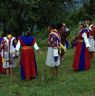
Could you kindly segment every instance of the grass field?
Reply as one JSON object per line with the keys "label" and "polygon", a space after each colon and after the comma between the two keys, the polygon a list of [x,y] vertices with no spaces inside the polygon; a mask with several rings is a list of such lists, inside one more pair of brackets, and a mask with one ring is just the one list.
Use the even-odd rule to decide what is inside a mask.
{"label": "grass field", "polygon": [[[47,48],[42,48],[43,56],[40,55],[39,57],[37,53],[36,54],[38,70],[38,75],[37,79],[32,80],[28,81],[24,81],[20,80],[19,71],[19,63],[17,59],[17,67],[14,71],[15,76],[13,77],[8,76],[4,75],[0,75],[0,96],[95,96],[95,66],[94,61],[95,63],[95,56],[94,58],[93,62],[92,60],[91,69],[89,71],[77,72],[73,72],[72,70],[72,66],[74,53],[74,49],[68,49],[66,54],[65,55],[64,60],[65,61],[61,62],[60,71],[60,73],[58,77],[56,78],[51,78],[50,75],[50,70],[47,66],[43,65],[45,64],[46,54]],[[44,80],[43,77],[43,76],[45,76]]]}

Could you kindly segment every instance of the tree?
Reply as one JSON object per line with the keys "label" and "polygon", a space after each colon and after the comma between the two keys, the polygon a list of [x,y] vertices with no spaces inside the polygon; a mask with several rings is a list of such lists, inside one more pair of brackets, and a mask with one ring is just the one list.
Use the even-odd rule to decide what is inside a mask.
{"label": "tree", "polygon": [[67,14],[63,7],[64,6],[64,2],[68,2],[68,0],[9,0],[11,1],[7,0],[1,0],[0,5],[1,5],[0,8],[0,18],[6,18],[5,27],[5,28],[9,30],[10,29],[17,35],[23,34],[21,33],[26,30],[27,30],[30,26],[31,32],[36,24],[40,30],[48,25],[48,23],[53,22],[61,22],[64,17]]}

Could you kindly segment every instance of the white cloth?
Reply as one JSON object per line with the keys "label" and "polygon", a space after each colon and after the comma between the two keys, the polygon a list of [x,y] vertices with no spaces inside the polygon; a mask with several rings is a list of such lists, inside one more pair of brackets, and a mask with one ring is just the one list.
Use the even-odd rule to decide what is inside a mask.
{"label": "white cloth", "polygon": [[[21,44],[19,40],[16,46],[15,50],[19,51],[20,49]],[[39,48],[36,42],[35,42],[33,46],[35,50],[38,50]]]}
{"label": "white cloth", "polygon": [[33,47],[34,47],[35,50],[39,50],[39,48],[36,42],[35,42]]}
{"label": "white cloth", "polygon": [[[9,58],[9,53],[7,52],[2,53],[4,54],[4,62],[3,62],[3,68],[12,68],[16,66],[16,63],[14,62],[14,57],[12,56],[12,54],[10,54],[10,58]],[[11,63],[10,62],[9,59],[11,60]],[[11,59],[10,58],[11,58]]]}
{"label": "white cloth", "polygon": [[[3,68],[8,68],[15,67],[14,56],[15,58],[15,49],[13,45],[13,40],[16,38],[14,37],[13,36],[10,42],[10,50],[9,47],[9,41],[7,37],[2,38],[5,40],[8,47],[8,51],[3,51],[3,56],[4,60],[3,64]],[[10,58],[10,60],[12,63],[12,65],[9,61]],[[10,57],[9,59],[9,55],[10,53]]]}
{"label": "white cloth", "polygon": [[20,52],[19,52],[21,44],[20,45],[20,41],[18,41],[16,46],[15,49],[15,55],[18,56],[19,56]]}
{"label": "white cloth", "polygon": [[5,40],[8,47],[9,52],[11,53],[14,58],[15,56],[15,49],[13,45],[13,40],[16,38],[14,37],[13,36],[10,42],[10,50],[9,47],[9,41],[7,37],[2,38]]}
{"label": "white cloth", "polygon": [[54,48],[50,47],[48,47],[48,49],[46,61],[46,65],[53,68],[54,67],[61,65],[60,64],[60,56],[58,54],[58,59],[55,63],[54,58]]}
{"label": "white cloth", "polygon": [[[89,49],[89,52],[95,52],[95,41],[93,36],[89,36],[89,42],[91,46]],[[93,24],[92,23],[89,27],[89,31],[90,29],[92,32],[92,28]]]}
{"label": "white cloth", "polygon": [[66,29],[66,32],[70,31],[67,27]]}
{"label": "white cloth", "polygon": [[52,56],[58,56],[58,49],[56,48],[53,49],[53,53],[54,55]]}
{"label": "white cloth", "polygon": [[90,38],[92,37],[88,38],[89,42],[91,46],[89,49],[89,52],[95,52],[95,43],[94,38]]}
{"label": "white cloth", "polygon": [[15,50],[19,51],[20,49],[20,45],[21,47],[20,41],[18,41],[16,46],[15,49]]}
{"label": "white cloth", "polygon": [[82,36],[86,45],[86,47],[91,47],[87,37],[87,34],[85,33],[83,33]]}
{"label": "white cloth", "polygon": [[89,31],[90,29],[92,32],[92,28],[93,24],[92,23],[89,27]]}

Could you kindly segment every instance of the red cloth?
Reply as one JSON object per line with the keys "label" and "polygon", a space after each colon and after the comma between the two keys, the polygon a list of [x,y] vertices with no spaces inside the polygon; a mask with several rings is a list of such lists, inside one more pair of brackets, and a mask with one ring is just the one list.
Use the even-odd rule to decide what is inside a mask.
{"label": "red cloth", "polygon": [[35,78],[37,74],[36,65],[34,52],[32,48],[27,46],[24,46],[22,49],[21,59],[21,63],[24,70],[24,75],[26,80],[28,80],[32,78]]}
{"label": "red cloth", "polygon": [[85,68],[86,70],[90,69],[91,62],[89,52],[88,48],[86,48],[85,51]]}
{"label": "red cloth", "polygon": [[74,56],[74,58],[73,68],[76,72],[79,68],[79,61],[81,50],[82,43],[78,44],[77,44]]}
{"label": "red cloth", "polygon": [[92,35],[94,38],[95,34],[95,25],[93,24],[94,25],[90,28],[93,29],[89,31],[91,32],[89,32],[91,37]]}
{"label": "red cloth", "polygon": [[[95,24],[93,24],[90,31],[89,30],[89,35],[94,37],[92,38],[95,38]],[[90,53],[90,60],[92,60],[94,56],[94,52],[90,52],[89,55]]]}

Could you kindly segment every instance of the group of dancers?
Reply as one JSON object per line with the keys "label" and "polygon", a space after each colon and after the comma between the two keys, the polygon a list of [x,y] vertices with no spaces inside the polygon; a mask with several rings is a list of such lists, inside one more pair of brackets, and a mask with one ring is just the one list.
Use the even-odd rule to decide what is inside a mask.
{"label": "group of dancers", "polygon": [[[6,73],[7,75],[11,74],[12,76],[13,72],[13,68],[16,66],[15,61],[15,56],[16,58],[19,54],[20,56],[20,75],[22,80],[29,80],[37,77],[37,66],[35,56],[34,49],[38,51],[39,55],[41,53],[39,48],[34,37],[30,35],[32,34],[28,31],[26,35],[27,36],[20,36],[17,38],[12,36],[12,33],[8,32],[7,33],[5,37],[0,38],[0,49],[1,53],[0,58],[0,73]],[[95,26],[92,22],[92,18],[86,18],[85,21],[79,23],[79,29],[80,29],[77,35],[77,42],[75,46],[74,62],[73,62],[72,66],[74,71],[79,71],[86,70],[90,69],[91,61],[93,59],[95,50]],[[57,25],[53,24],[50,24],[48,28],[49,32],[48,37],[48,48],[46,60],[46,65],[50,67],[53,76],[58,76],[59,73],[60,61],[63,61],[64,57],[64,53],[66,52],[66,39],[69,35],[70,34],[69,30],[64,23],[63,23]],[[20,55],[19,53],[20,51]]]}
{"label": "group of dancers", "polygon": [[13,37],[11,32],[5,32],[7,33],[6,36],[1,38],[0,48],[1,52],[0,59],[0,73],[4,73],[8,75],[13,75],[13,69],[16,65],[15,58],[16,57],[19,55],[19,51],[21,51],[20,56],[20,75],[22,80],[26,79],[27,80],[31,79],[32,78],[36,78],[37,74],[37,69],[35,57],[34,51],[32,47],[40,53],[39,48],[34,37],[32,36],[31,36],[30,32],[27,32],[26,36],[19,36],[18,38],[14,37]]}

